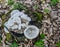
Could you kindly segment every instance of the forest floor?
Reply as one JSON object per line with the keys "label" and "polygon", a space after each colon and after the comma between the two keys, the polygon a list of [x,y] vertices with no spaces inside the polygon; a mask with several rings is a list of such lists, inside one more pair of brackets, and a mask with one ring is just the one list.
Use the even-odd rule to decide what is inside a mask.
{"label": "forest floor", "polygon": [[[18,47],[60,47],[60,0],[59,1],[55,0],[14,0],[14,4],[15,3],[18,2],[22,4],[19,8],[19,6],[15,4],[15,5],[14,9],[13,8],[12,6],[14,6],[11,4],[13,4],[13,1],[11,0],[12,2],[12,3],[9,3],[10,1],[8,3],[10,4],[7,4],[6,0],[1,0],[0,3],[0,44],[1,46],[0,47],[13,47],[17,46],[16,47],[20,46]],[[19,9],[17,10],[21,11],[27,14],[28,16],[29,14],[29,16],[32,20],[33,21],[29,24],[32,24],[36,26],[40,29],[40,33],[38,37],[36,39],[30,40],[26,38],[13,36],[11,39],[8,37],[11,37],[5,34],[8,34],[4,32],[4,24],[9,18],[10,13],[13,9],[14,10],[15,9]],[[15,37],[19,39],[16,41]],[[13,44],[14,41],[15,41],[17,42]],[[10,46],[12,45],[16,45],[15,46]],[[27,8],[27,9],[24,8],[28,7]],[[7,40],[8,38],[8,42]],[[21,7],[22,6],[24,7]]]}

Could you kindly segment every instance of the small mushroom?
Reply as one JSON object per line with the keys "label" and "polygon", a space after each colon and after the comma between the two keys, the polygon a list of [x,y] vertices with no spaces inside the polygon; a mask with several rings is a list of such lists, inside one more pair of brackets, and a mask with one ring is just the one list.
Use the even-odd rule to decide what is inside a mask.
{"label": "small mushroom", "polygon": [[24,33],[25,37],[29,39],[33,39],[37,37],[39,33],[39,29],[35,26],[33,25],[31,25],[27,27],[24,31]]}

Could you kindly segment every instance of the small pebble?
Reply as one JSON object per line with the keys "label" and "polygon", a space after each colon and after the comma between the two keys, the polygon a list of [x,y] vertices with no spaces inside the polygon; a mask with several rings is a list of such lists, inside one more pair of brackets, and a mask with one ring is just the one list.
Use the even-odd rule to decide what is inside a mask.
{"label": "small pebble", "polygon": [[0,4],[0,10],[2,6]]}
{"label": "small pebble", "polygon": [[58,13],[59,18],[60,17],[60,13]]}
{"label": "small pebble", "polygon": [[60,21],[60,17],[58,17],[58,21]]}
{"label": "small pebble", "polygon": [[51,2],[49,1],[51,0],[46,0],[47,3]]}
{"label": "small pebble", "polygon": [[58,9],[60,9],[60,3],[57,4]]}

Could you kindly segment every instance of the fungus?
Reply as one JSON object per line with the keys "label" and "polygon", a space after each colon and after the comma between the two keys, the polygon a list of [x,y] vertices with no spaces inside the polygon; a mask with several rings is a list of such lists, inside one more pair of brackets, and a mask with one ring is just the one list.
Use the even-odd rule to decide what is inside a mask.
{"label": "fungus", "polygon": [[[18,31],[22,30],[21,27],[25,28],[25,26],[26,28],[29,22],[30,20],[31,22],[31,18],[29,17],[27,16],[29,15],[23,14],[25,13],[18,11],[20,10],[13,10],[10,15],[11,15],[11,16],[7,22],[6,21],[4,25],[9,29],[11,29],[11,31],[17,31],[18,29]],[[9,31],[4,27],[5,32],[7,32],[8,34]]]}
{"label": "fungus", "polygon": [[31,25],[27,27],[24,31],[24,33],[25,37],[29,39],[33,39],[37,37],[39,33],[39,29],[35,26],[33,25]]}

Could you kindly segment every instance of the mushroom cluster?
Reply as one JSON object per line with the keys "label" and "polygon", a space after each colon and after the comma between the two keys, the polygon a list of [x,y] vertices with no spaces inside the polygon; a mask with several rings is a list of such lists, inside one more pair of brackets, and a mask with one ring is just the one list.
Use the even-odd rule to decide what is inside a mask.
{"label": "mushroom cluster", "polygon": [[[27,26],[29,22],[30,20],[31,22],[31,18],[27,16],[27,15],[22,12],[21,12],[18,10],[14,10],[11,12],[11,16],[7,22],[6,21],[4,25],[9,29],[12,31],[16,31],[17,30],[18,31],[22,29],[20,28],[24,28],[27,27]],[[5,28],[4,27],[5,32],[9,33],[9,31]]]}
{"label": "mushroom cluster", "polygon": [[[12,16],[9,19],[7,22],[6,21],[4,25],[5,27],[4,27],[4,30],[6,33],[9,33],[8,29],[15,32],[20,32],[20,33],[24,33],[25,35],[28,39],[32,39],[34,38],[37,37],[38,34],[39,33],[39,29],[36,26],[28,25],[31,20],[31,18],[30,17],[28,17],[28,15],[25,14],[24,13],[19,11],[19,10],[13,10],[10,15]],[[6,27],[8,27],[6,28]],[[7,28],[9,28],[7,29]],[[29,33],[29,32],[31,32]],[[24,30],[23,29],[24,29]],[[21,31],[22,30],[22,31]],[[30,34],[31,33],[31,34]],[[28,37],[27,36],[28,36]]]}

